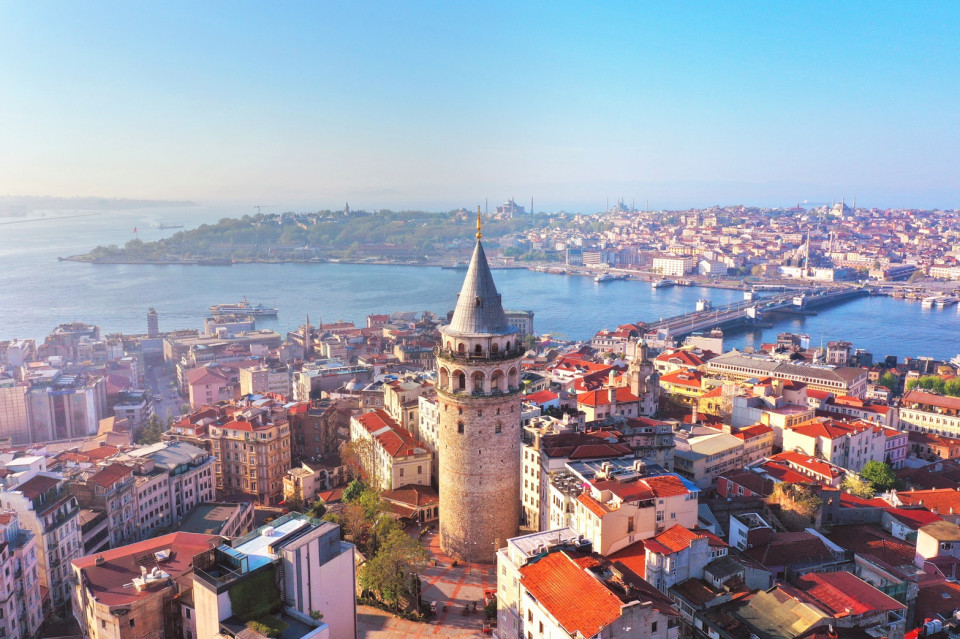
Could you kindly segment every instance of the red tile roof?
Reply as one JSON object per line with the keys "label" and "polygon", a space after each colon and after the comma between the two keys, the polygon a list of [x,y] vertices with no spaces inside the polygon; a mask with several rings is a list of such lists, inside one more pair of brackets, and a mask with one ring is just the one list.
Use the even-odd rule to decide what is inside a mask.
{"label": "red tile roof", "polygon": [[[218,544],[221,538],[214,535],[178,532],[112,549],[73,560],[72,564],[82,570],[88,588],[99,603],[106,606],[126,605],[143,598],[153,596],[156,591],[144,590],[140,592],[129,584],[132,579],[141,575],[140,565],[145,566],[149,570],[157,566],[175,579],[192,570],[192,563],[195,556]],[[170,559],[162,563],[157,563],[154,553],[163,550],[170,550]],[[101,565],[97,565],[97,558],[105,560]]]}
{"label": "red tile roof", "polygon": [[689,548],[693,541],[704,538],[703,535],[689,530],[678,524],[670,528],[651,539],[646,540],[646,548],[654,553],[665,555],[677,553]]}
{"label": "red tile roof", "polygon": [[791,451],[785,451],[768,457],[771,461],[784,463],[792,467],[807,470],[818,475],[835,479],[843,475],[844,471],[840,468],[829,463],[804,454]]}
{"label": "red tile roof", "polygon": [[113,463],[99,471],[90,477],[90,481],[103,488],[108,488],[115,483],[133,475],[133,469],[123,464]]}
{"label": "red tile roof", "polygon": [[[603,389],[584,392],[577,395],[578,404],[582,404],[588,406],[600,406],[610,404],[609,389]],[[634,395],[628,386],[616,388],[615,395],[617,403],[628,403],[640,401],[638,397]]]}
{"label": "red tile roof", "polygon": [[407,456],[427,452],[426,446],[417,440],[407,431],[391,418],[387,412],[381,409],[375,409],[356,418],[359,423],[374,437],[386,453],[392,457]]}
{"label": "red tile roof", "polygon": [[701,388],[702,373],[698,371],[692,371],[682,369],[660,376],[660,382],[681,386],[686,386],[692,388]]}
{"label": "red tile roof", "polygon": [[57,485],[60,481],[55,478],[42,475],[37,475],[13,489],[13,490],[21,493],[26,498],[31,500],[38,497]]}
{"label": "red tile roof", "polygon": [[931,512],[935,512],[939,514],[960,513],[960,492],[952,489],[934,489],[932,490],[898,491],[897,496],[904,506],[919,506]]}
{"label": "red tile roof", "polygon": [[929,511],[921,509],[911,509],[885,508],[886,512],[903,524],[913,530],[917,530],[921,527],[942,519],[940,516]]}
{"label": "red tile roof", "polygon": [[881,610],[905,610],[907,606],[895,600],[852,574],[845,572],[833,572],[831,573],[809,573],[799,577],[794,582],[795,586],[837,618],[860,615]]}
{"label": "red tile roof", "polygon": [[960,397],[955,397],[943,396],[925,392],[913,390],[907,393],[903,398],[903,403],[915,403],[956,410],[960,410]]}
{"label": "red tile roof", "polygon": [[573,635],[578,633],[584,637],[592,637],[621,617],[621,600],[598,580],[587,573],[561,551],[551,553],[540,560],[520,568],[521,583],[540,604],[552,615],[568,634]]}
{"label": "red tile roof", "polygon": [[548,390],[543,390],[528,395],[524,397],[524,400],[530,402],[537,404],[542,404],[559,398],[558,394]]}
{"label": "red tile roof", "polygon": [[588,494],[584,493],[578,495],[577,500],[596,516],[601,518],[609,512],[607,508]]}
{"label": "red tile roof", "polygon": [[762,437],[772,433],[773,429],[769,426],[764,424],[756,424],[741,428],[736,432],[731,434],[745,441],[749,439],[753,439],[758,437]]}
{"label": "red tile roof", "polygon": [[642,540],[633,543],[612,554],[608,555],[608,559],[613,562],[620,562],[641,578],[645,578],[646,553],[645,546],[645,542]]}

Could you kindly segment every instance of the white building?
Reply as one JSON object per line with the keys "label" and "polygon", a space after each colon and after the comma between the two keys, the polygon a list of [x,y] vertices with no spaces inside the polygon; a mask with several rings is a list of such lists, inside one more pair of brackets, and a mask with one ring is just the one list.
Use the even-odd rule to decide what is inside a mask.
{"label": "white building", "polygon": [[601,557],[589,554],[591,545],[567,527],[513,538],[497,554],[498,621],[495,635],[500,639],[528,639],[532,637],[615,639],[676,639],[679,635],[679,615],[670,600],[637,575],[627,570],[615,569]]}
{"label": "white building", "polygon": [[397,424],[384,410],[378,409],[350,419],[351,442],[365,441],[370,442],[371,454],[361,456],[361,461],[369,478],[380,486],[380,490],[392,490],[410,484],[431,485],[433,455],[425,446]]}
{"label": "white building", "polygon": [[692,272],[694,264],[693,258],[689,256],[664,255],[654,257],[652,263],[652,270],[655,272],[665,276],[683,276]]}

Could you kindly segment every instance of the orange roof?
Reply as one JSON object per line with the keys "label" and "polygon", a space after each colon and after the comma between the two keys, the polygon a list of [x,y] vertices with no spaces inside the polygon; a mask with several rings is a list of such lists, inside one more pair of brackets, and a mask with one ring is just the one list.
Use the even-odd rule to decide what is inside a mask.
{"label": "orange roof", "polygon": [[867,613],[884,610],[905,610],[907,606],[897,601],[855,576],[847,572],[836,572],[834,573],[809,573],[796,578],[795,585],[811,599],[820,604],[835,617],[857,616]]}
{"label": "orange roof", "polygon": [[520,568],[521,583],[540,604],[552,615],[568,634],[573,635],[578,633],[584,637],[592,637],[621,617],[622,604],[620,599],[600,582],[581,568],[561,550]]}
{"label": "orange roof", "polygon": [[701,384],[702,374],[698,371],[692,371],[681,369],[664,375],[660,377],[660,382],[676,385],[687,386],[693,388],[701,388]]}
{"label": "orange roof", "polygon": [[786,463],[789,466],[796,468],[798,467],[825,477],[836,478],[843,474],[842,470],[838,467],[810,456],[792,451],[785,451],[768,457],[770,461]]}
{"label": "orange roof", "polygon": [[896,494],[904,506],[919,506],[929,511],[940,514],[953,513],[960,513],[960,492],[953,489],[933,489],[931,490],[900,491]]}
{"label": "orange roof", "polygon": [[377,409],[359,416],[356,419],[391,457],[414,455],[418,452],[426,453],[427,449],[425,445],[418,441],[407,431],[391,418],[387,412],[381,409]]}
{"label": "orange roof", "polygon": [[114,463],[99,471],[90,477],[90,481],[104,488],[108,488],[115,483],[127,477],[132,475],[133,468],[118,463]]}
{"label": "orange roof", "polygon": [[676,553],[689,548],[693,541],[704,538],[704,536],[689,530],[678,524],[651,539],[646,540],[646,548],[655,553],[664,555]]}
{"label": "orange roof", "polygon": [[685,495],[690,492],[683,483],[680,478],[675,475],[660,475],[642,479],[641,481],[647,485],[657,497],[667,497]]}
{"label": "orange roof", "polygon": [[644,541],[640,540],[631,544],[612,554],[608,555],[608,559],[612,562],[620,562],[641,578],[645,578],[646,553]]}
{"label": "orange roof", "polygon": [[604,516],[609,512],[605,506],[588,494],[582,492],[576,499],[595,515],[602,518]]}
{"label": "orange roof", "polygon": [[756,424],[739,429],[741,430],[731,434],[745,441],[751,439],[765,435],[773,432],[773,430],[770,426],[763,424]]}
{"label": "orange roof", "polygon": [[[610,404],[609,389],[604,388],[598,390],[581,393],[577,395],[578,404],[589,406],[600,406]],[[615,395],[617,403],[627,403],[640,401],[638,397],[632,393],[629,387],[624,386],[616,389]]]}

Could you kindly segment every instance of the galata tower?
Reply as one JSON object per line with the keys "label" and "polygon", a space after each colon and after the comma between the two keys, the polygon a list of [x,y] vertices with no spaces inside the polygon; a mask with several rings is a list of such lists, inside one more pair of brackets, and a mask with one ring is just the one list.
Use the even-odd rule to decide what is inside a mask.
{"label": "galata tower", "polygon": [[440,327],[441,343],[437,350],[437,386],[440,416],[439,447],[439,520],[440,544],[444,553],[460,560],[489,563],[494,561],[496,551],[519,532],[521,464],[521,395],[520,362],[523,352],[516,327],[509,325],[481,243],[480,216],[478,208],[476,245],[450,324]]}

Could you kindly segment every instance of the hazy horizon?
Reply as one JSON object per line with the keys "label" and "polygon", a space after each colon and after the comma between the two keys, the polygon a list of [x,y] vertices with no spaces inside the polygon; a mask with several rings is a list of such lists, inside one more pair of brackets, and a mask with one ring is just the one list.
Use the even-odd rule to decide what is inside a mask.
{"label": "hazy horizon", "polygon": [[902,5],[893,3],[641,6],[621,2],[604,6],[412,3],[321,3],[37,3],[0,3],[0,31],[9,52],[1,57],[0,134],[0,193],[189,200],[219,206],[273,204],[293,209],[338,207],[445,210],[488,200],[491,209],[509,197],[538,210],[599,211],[619,198],[640,208],[674,209],[739,203],[771,207],[845,199],[866,207],[957,208],[960,204],[959,49],[952,42],[960,17],[959,4]]}

